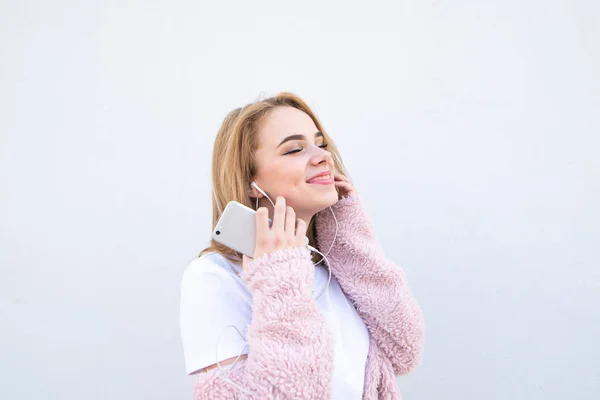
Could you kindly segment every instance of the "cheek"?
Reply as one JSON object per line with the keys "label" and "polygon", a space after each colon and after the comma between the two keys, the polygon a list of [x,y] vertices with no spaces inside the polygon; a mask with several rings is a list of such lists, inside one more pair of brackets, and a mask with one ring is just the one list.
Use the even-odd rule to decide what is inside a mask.
{"label": "cheek", "polygon": [[275,184],[278,190],[283,196],[292,197],[305,189],[306,181],[305,169],[302,165],[298,166],[291,164],[287,164],[285,165],[280,165],[274,168],[270,172],[270,177]]}
{"label": "cheek", "polygon": [[293,184],[299,181],[303,181],[305,174],[305,169],[303,165],[299,163],[288,162],[272,165],[271,171],[270,171],[272,175],[278,179],[278,181],[284,182],[287,184]]}

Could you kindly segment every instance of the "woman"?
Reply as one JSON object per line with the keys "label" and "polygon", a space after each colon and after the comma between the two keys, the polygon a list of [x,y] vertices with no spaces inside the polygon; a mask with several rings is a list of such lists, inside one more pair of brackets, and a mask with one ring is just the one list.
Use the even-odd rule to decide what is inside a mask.
{"label": "woman", "polygon": [[[408,286],[402,269],[384,256],[363,203],[350,181],[335,145],[307,104],[294,94],[285,92],[232,111],[225,119],[215,141],[212,166],[213,188],[213,229],[227,203],[234,200],[256,209],[257,234],[255,257],[251,259],[214,241],[185,270],[181,285],[181,328],[187,373],[197,375],[194,385],[196,399],[400,399],[395,377],[409,372],[420,364],[424,338],[423,315]],[[326,265],[320,254],[312,254],[303,244],[306,235],[310,245],[326,254]],[[315,296],[331,279],[322,297]]]}

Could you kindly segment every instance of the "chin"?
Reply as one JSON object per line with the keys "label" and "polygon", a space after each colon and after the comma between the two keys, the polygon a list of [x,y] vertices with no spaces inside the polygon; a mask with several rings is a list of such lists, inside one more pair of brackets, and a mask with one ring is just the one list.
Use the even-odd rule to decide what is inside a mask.
{"label": "chin", "polygon": [[305,199],[311,199],[307,202],[304,202],[304,208],[312,213],[317,213],[329,207],[334,205],[338,200],[338,193],[335,187],[333,185],[329,188],[322,187],[317,190],[312,188],[308,189],[306,193],[302,197]]}
{"label": "chin", "polygon": [[322,197],[318,203],[317,212],[321,211],[337,203],[338,199],[338,194],[336,190],[330,190],[332,191],[328,193]]}

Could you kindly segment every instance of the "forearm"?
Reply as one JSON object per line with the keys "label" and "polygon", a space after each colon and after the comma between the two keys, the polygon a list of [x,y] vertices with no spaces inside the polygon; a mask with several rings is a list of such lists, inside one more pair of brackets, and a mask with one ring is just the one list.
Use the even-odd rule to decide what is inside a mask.
{"label": "forearm", "polygon": [[[328,256],[333,273],[344,291],[353,302],[358,312],[381,349],[391,361],[396,375],[407,373],[420,363],[424,339],[424,321],[422,312],[409,287],[403,270],[385,256],[375,235],[372,223],[368,217],[361,199],[355,194],[351,197],[342,199],[333,207],[338,223],[337,237]],[[326,252],[334,238],[335,222],[328,209],[320,213],[316,223],[318,246]]]}
{"label": "forearm", "polygon": [[228,399],[267,399],[280,397],[294,399],[329,399],[333,360],[333,340],[325,320],[312,296],[312,284],[314,277],[314,270],[309,251],[304,248],[289,248],[272,252],[252,261],[241,276],[247,282],[253,297],[252,321],[248,328],[249,351],[247,360],[238,363],[228,376],[235,383],[247,389],[251,394],[243,392],[228,383],[211,372],[197,381],[195,389],[197,399],[223,398]]}

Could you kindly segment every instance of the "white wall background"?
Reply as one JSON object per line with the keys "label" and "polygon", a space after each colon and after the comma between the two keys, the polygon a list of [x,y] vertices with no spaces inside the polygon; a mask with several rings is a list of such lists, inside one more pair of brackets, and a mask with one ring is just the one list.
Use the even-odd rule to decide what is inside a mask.
{"label": "white wall background", "polygon": [[0,399],[190,399],[192,380],[185,373],[179,330],[179,283],[186,264],[208,242],[211,225],[210,164],[213,139],[226,113],[265,92],[294,91],[310,102],[339,146],[358,190],[364,195],[386,254],[404,267],[427,319],[427,342],[422,367],[397,381],[406,399],[600,399],[600,119],[600,3],[594,0],[412,1],[379,3],[236,2],[105,1],[83,2],[1,1],[0,7]]}

